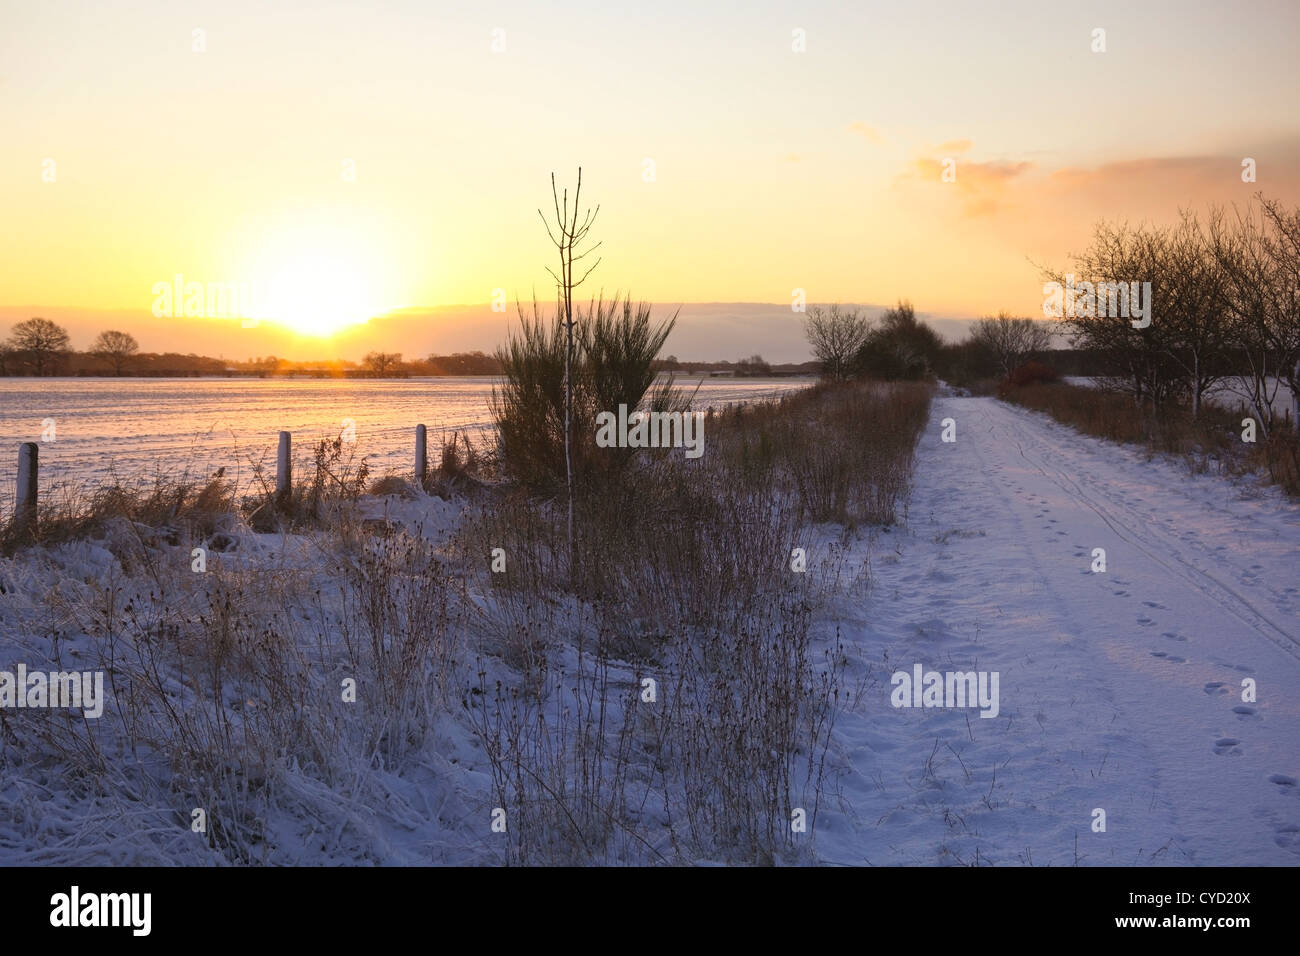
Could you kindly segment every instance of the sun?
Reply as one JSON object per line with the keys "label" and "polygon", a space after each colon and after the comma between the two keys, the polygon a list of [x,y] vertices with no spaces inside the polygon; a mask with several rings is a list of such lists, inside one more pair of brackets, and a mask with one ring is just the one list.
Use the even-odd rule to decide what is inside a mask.
{"label": "sun", "polygon": [[252,279],[255,317],[283,327],[301,336],[326,338],[391,311],[393,279],[390,258],[385,253],[383,234],[375,225],[335,211],[301,218],[291,225],[266,224],[244,259]]}
{"label": "sun", "polygon": [[304,254],[281,267],[272,275],[265,310],[267,318],[300,334],[323,337],[330,336],[351,325],[364,323],[377,312],[371,290],[358,264],[341,257]]}

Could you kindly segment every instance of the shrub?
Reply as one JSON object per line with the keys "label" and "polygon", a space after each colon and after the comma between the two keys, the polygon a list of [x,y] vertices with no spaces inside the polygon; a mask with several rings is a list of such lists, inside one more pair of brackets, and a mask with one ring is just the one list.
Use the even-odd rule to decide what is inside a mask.
{"label": "shrub", "polygon": [[1004,396],[1011,390],[1033,385],[1051,383],[1057,381],[1059,376],[1055,369],[1041,362],[1031,361],[1016,367],[999,386],[998,391],[1000,397]]}
{"label": "shrub", "polygon": [[[677,317],[652,325],[649,306],[615,298],[607,303],[602,297],[577,310],[572,376],[570,455],[575,478],[586,481],[621,472],[636,449],[598,449],[595,443],[597,413],[626,405],[629,414],[636,410],[687,411],[690,400],[673,388],[671,379],[656,388],[654,362]],[[535,490],[549,490],[566,483],[567,464],[565,458],[565,336],[559,308],[548,324],[534,302],[532,318],[520,314],[521,328],[498,352],[506,382],[492,395],[492,410],[500,435],[501,463],[508,474]]]}
{"label": "shrub", "polygon": [[916,318],[914,308],[909,302],[900,301],[897,306],[886,311],[879,326],[870,332],[854,357],[854,370],[857,375],[886,380],[919,380],[929,377],[939,359],[942,348],[942,341],[934,330]]}

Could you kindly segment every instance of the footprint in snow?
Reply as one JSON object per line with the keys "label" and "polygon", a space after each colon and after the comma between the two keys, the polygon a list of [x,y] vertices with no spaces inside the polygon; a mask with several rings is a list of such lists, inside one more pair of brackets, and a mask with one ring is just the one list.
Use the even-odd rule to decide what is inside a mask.
{"label": "footprint in snow", "polygon": [[1215,741],[1214,746],[1214,753],[1217,755],[1240,755],[1241,751],[1239,747],[1240,742],[1237,738],[1227,737],[1223,737]]}
{"label": "footprint in snow", "polygon": [[1300,826],[1289,824],[1277,828],[1274,839],[1277,846],[1295,853],[1300,854]]}
{"label": "footprint in snow", "polygon": [[1145,627],[1154,626],[1156,622],[1152,619],[1145,616],[1136,618],[1136,623]]}
{"label": "footprint in snow", "polygon": [[1252,719],[1257,720],[1263,719],[1257,715],[1256,708],[1243,704],[1232,707],[1233,713],[1237,715],[1239,719],[1244,720]]}
{"label": "footprint in snow", "polygon": [[1284,788],[1295,788],[1297,785],[1297,779],[1288,775],[1280,774],[1274,774],[1268,777],[1268,781]]}
{"label": "footprint in snow", "polygon": [[1171,663],[1184,663],[1186,659],[1182,657],[1168,654],[1167,652],[1159,651],[1150,652],[1153,657],[1159,658]]}
{"label": "footprint in snow", "polygon": [[1209,657],[1210,662],[1222,666],[1228,667],[1243,673],[1254,673],[1253,669],[1244,665],[1235,665],[1225,660],[1214,657]]}
{"label": "footprint in snow", "polygon": [[[1185,642],[1188,640],[1185,636],[1172,632],[1163,632],[1161,636],[1165,638],[1179,642]],[[1216,686],[1222,686],[1222,682],[1216,682]],[[1211,685],[1207,685],[1207,693],[1208,691],[1208,687]]]}
{"label": "footprint in snow", "polygon": [[1129,592],[1122,590],[1117,590],[1112,593],[1117,596],[1125,597],[1129,596]]}
{"label": "footprint in snow", "polygon": [[1144,601],[1143,604],[1147,607],[1160,610],[1164,610],[1168,609],[1165,606],[1153,601]]}

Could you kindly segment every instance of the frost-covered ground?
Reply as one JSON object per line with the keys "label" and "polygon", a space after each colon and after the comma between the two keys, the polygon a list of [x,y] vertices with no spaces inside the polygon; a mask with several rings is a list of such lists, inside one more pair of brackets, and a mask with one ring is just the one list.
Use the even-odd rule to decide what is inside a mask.
{"label": "frost-covered ground", "polygon": [[[815,631],[824,647],[838,631],[847,655],[850,700],[834,726],[825,794],[808,842],[821,862],[847,864],[1300,865],[1300,579],[1300,510],[1254,480],[1187,475],[1185,467],[1082,435],[1034,413],[989,399],[939,396],[919,448],[907,523],[847,537],[824,527],[825,539],[845,541],[841,590],[816,612]],[[160,587],[174,610],[202,587],[282,609],[275,626],[296,641],[283,689],[312,686],[300,724],[285,725],[265,710],[268,684],[227,663],[230,685],[222,690],[235,723],[203,746],[241,761],[239,770],[189,758],[154,734],[179,725],[202,737],[212,729],[203,721],[171,723],[157,701],[133,714],[121,689],[90,738],[14,714],[0,730],[0,863],[222,863],[230,860],[189,829],[196,792],[238,812],[236,824],[258,831],[250,861],[326,864],[499,863],[504,842],[488,826],[495,801],[490,763],[474,725],[490,712],[474,687],[515,686],[528,647],[501,630],[492,595],[472,580],[439,632],[461,640],[438,702],[419,691],[399,716],[347,710],[337,699],[338,678],[360,673],[365,688],[395,677],[367,656],[362,610],[339,568],[358,556],[333,538],[236,533],[238,548],[210,557],[220,576],[195,585],[184,554],[158,544],[158,564],[138,557],[132,530],[115,529],[103,539],[0,558],[0,670],[20,661],[84,669],[104,657],[106,619],[143,611]],[[918,664],[926,670],[998,672],[998,716],[982,719],[977,708],[894,708],[890,675]],[[393,522],[432,547],[432,568],[464,518],[459,500],[366,499],[362,515]],[[189,673],[162,674],[162,697],[193,718],[202,655]],[[151,679],[136,649],[116,647],[119,688]],[[645,832],[660,833],[672,809],[645,802],[630,811]],[[655,836],[649,848],[629,839],[625,858],[678,858],[667,841]],[[575,656],[562,651],[539,680],[575,671]],[[425,634],[428,615],[390,625],[395,633]],[[613,687],[636,687],[634,671],[615,661]],[[1095,548],[1106,549],[1106,571],[1092,572]],[[948,418],[955,422],[956,442],[939,440]],[[276,650],[251,647],[252,660],[265,663]],[[407,576],[419,609],[421,571]],[[1241,699],[1246,679],[1256,682],[1257,700]],[[1093,832],[1097,809],[1105,811],[1105,832]],[[147,645],[167,634],[146,627]]]}
{"label": "frost-covered ground", "polygon": [[[940,397],[919,450],[909,526],[876,539],[871,597],[842,604],[843,633],[874,681],[860,707],[838,723],[843,813],[819,823],[818,848],[824,858],[850,864],[1096,864],[1300,865],[1300,577],[1300,510],[1253,482],[1188,476],[1184,467],[1079,434],[1041,415],[985,398]],[[984,720],[973,710],[892,708],[888,674],[917,664],[939,671],[1000,671],[1000,714]],[[940,422],[956,421],[956,443],[940,442]],[[1106,572],[1092,572],[1093,548],[1106,549]],[[1257,683],[1257,701],[1241,700],[1246,677]],[[1106,811],[1106,833],[1091,830],[1097,808]]]}
{"label": "frost-covered ground", "polygon": [[[11,507],[18,442],[40,442],[42,484],[68,482],[93,489],[113,476],[123,480],[152,476],[159,471],[176,478],[183,469],[194,479],[204,479],[223,466],[227,478],[249,481],[253,464],[260,461],[274,469],[277,432],[292,431],[298,455],[307,455],[310,444],[323,437],[337,438],[350,422],[358,453],[368,455],[373,475],[391,469],[408,473],[413,466],[415,425],[426,424],[435,461],[439,439],[456,431],[477,436],[490,425],[491,377],[445,377],[403,380],[225,379],[160,379],[0,378],[0,449],[13,456],[0,460],[0,507]],[[764,397],[810,384],[807,379],[710,379],[677,375],[674,382],[690,391],[698,386],[697,407],[705,408]],[[46,436],[45,421],[53,420],[53,442]]]}

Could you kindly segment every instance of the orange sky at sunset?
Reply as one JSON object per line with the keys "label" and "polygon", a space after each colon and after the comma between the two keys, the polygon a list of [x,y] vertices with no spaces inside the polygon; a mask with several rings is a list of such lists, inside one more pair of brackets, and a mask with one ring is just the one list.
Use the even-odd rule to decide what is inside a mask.
{"label": "orange sky at sunset", "polygon": [[[1292,3],[1096,3],[1085,12],[1025,3],[991,4],[978,16],[970,4],[748,5],[676,5],[672,16],[577,4],[569,18],[528,4],[388,4],[384,10],[236,2],[185,8],[154,2],[113,10],[61,2],[6,6],[0,14],[0,210],[0,329],[35,314],[65,322],[79,348],[110,321],[136,334],[144,349],[347,357],[383,345],[417,353],[496,345],[508,319],[488,308],[493,295],[550,300],[552,251],[536,209],[549,206],[551,171],[566,185],[583,166],[583,198],[601,206],[594,232],[604,259],[585,289],[623,290],[656,303],[764,303],[787,306],[796,287],[812,302],[888,303],[906,296],[926,315],[961,319],[1003,309],[1041,315],[1041,263],[1062,265],[1102,217],[1170,221],[1180,207],[1244,201],[1257,191],[1292,203],[1300,199],[1300,123],[1292,49],[1300,18]],[[724,310],[687,308],[669,351],[730,359],[767,347],[773,360],[805,359],[797,322],[754,312],[755,349]],[[180,274],[188,281],[244,284],[255,291],[264,322],[280,331],[154,317],[155,286]],[[1242,158],[1256,160],[1257,182],[1242,183]],[[1089,49],[1095,27],[1106,29],[1106,52]],[[941,181],[944,159],[955,162],[955,182]],[[402,309],[406,317],[347,328]],[[440,308],[454,328],[429,319]]]}

